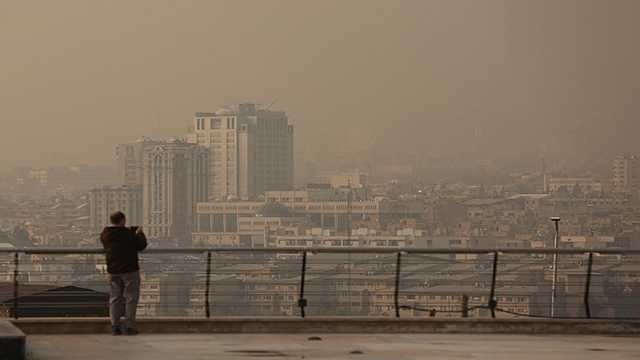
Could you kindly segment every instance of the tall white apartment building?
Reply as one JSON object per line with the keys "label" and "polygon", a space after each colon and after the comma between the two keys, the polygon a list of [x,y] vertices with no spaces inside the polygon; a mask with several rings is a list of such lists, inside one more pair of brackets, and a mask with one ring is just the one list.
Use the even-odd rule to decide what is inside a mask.
{"label": "tall white apartment building", "polygon": [[210,188],[209,200],[225,200],[233,198],[250,199],[271,190],[288,190],[293,188],[294,165],[293,152],[293,126],[289,124],[286,112],[261,109],[256,104],[247,103],[224,107],[213,113],[196,113],[187,141],[210,148]]}

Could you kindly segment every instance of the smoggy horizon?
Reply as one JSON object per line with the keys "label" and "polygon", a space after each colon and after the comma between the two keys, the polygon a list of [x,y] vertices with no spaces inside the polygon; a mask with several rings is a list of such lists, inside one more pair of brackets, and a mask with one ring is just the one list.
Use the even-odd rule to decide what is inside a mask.
{"label": "smoggy horizon", "polygon": [[296,167],[364,167],[373,163],[419,163],[428,158],[474,157],[530,160],[544,158],[571,161],[597,161],[623,153],[640,153],[636,138],[639,130],[640,52],[634,38],[640,31],[636,18],[640,5],[638,1],[511,1],[505,0],[417,1],[191,1],[92,2],[63,0],[54,2],[5,1],[0,4],[0,122],[0,170],[19,165],[45,166],[75,163],[113,165],[115,145],[146,136],[154,138],[183,137],[195,112],[214,111],[223,105],[249,101],[273,105],[274,109],[286,111],[296,130]]}

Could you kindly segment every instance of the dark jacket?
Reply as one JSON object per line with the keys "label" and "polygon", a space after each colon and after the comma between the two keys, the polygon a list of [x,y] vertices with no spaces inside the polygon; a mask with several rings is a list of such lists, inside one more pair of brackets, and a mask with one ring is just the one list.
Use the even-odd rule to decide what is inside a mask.
{"label": "dark jacket", "polygon": [[101,241],[105,250],[107,263],[107,271],[111,274],[120,274],[138,271],[139,267],[138,252],[144,250],[147,246],[147,241],[146,237],[142,232],[138,233],[127,227],[105,227],[101,234]]}

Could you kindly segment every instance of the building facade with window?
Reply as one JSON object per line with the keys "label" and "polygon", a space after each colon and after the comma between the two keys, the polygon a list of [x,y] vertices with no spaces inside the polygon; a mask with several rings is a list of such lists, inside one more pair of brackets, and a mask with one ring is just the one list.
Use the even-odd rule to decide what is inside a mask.
{"label": "building facade with window", "polygon": [[213,113],[196,112],[188,138],[188,142],[205,146],[209,149],[211,175],[209,179],[210,200],[251,199],[270,190],[287,190],[293,188],[294,163],[293,159],[293,126],[289,124],[288,118],[285,112],[262,109],[256,104],[247,103],[224,107]]}
{"label": "building facade with window", "polygon": [[161,141],[157,141],[146,138],[143,138],[137,141],[129,143],[116,145],[116,167],[119,184],[125,186],[142,185],[144,169],[143,160],[145,150],[163,143]]}
{"label": "building facade with window", "polygon": [[143,157],[143,184],[142,188],[143,206],[143,220],[146,233],[152,238],[177,240],[179,244],[189,244],[193,225],[195,222],[196,204],[208,199],[209,153],[204,147],[175,140],[162,143],[145,149]]}
{"label": "building facade with window", "polygon": [[91,231],[98,233],[106,226],[110,224],[110,214],[117,211],[122,211],[126,215],[128,224],[134,225],[138,225],[142,224],[142,216],[143,212],[142,205],[142,187],[139,185],[129,185],[131,186],[111,187],[104,187],[91,190],[89,194],[89,221]]}
{"label": "building facade with window", "polygon": [[637,193],[640,189],[640,157],[636,156],[619,156],[613,160],[612,169],[612,179],[614,191],[618,192]]}

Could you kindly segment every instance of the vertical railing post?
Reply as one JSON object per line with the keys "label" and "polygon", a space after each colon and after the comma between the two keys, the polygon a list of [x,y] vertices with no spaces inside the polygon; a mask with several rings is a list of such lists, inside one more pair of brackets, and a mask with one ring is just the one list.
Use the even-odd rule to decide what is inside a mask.
{"label": "vertical railing post", "polygon": [[300,314],[303,319],[306,315],[305,309],[307,305],[307,300],[304,298],[306,270],[307,256],[307,252],[305,251],[303,252],[301,274],[300,287],[298,305],[300,309]]}
{"label": "vertical railing post", "polygon": [[463,318],[468,318],[469,314],[469,309],[468,307],[469,299],[468,295],[464,294],[463,293],[461,300],[461,314]]}
{"label": "vertical railing post", "polygon": [[397,254],[396,269],[395,275],[394,298],[394,302],[395,314],[396,318],[400,318],[399,296],[400,279],[401,267],[401,260],[402,252],[398,252]]}
{"label": "vertical railing post", "polygon": [[560,217],[552,217],[551,219],[554,223],[555,231],[554,242],[553,265],[552,281],[550,311],[550,317],[553,318],[555,317],[555,308],[557,288],[558,261],[559,257],[558,249],[559,235],[559,227]]}
{"label": "vertical railing post", "polygon": [[13,295],[14,299],[13,300],[14,318],[17,319],[19,318],[19,290],[18,288],[19,284],[18,280],[19,274],[19,253],[15,251],[14,256],[14,263],[13,286]]}
{"label": "vertical railing post", "polygon": [[206,274],[205,297],[205,315],[208,320],[210,317],[210,290],[211,268],[211,263],[212,255],[210,251],[207,251],[207,259]]}
{"label": "vertical railing post", "polygon": [[492,278],[490,294],[488,302],[488,306],[491,312],[491,317],[494,318],[497,316],[495,314],[497,305],[497,301],[495,298],[496,278],[497,274],[498,260],[499,253],[496,251],[494,252],[493,263]]}
{"label": "vertical railing post", "polygon": [[588,259],[586,279],[585,285],[584,296],[584,300],[585,314],[588,320],[591,318],[591,312],[589,299],[591,280],[593,260],[593,252],[589,252]]}

